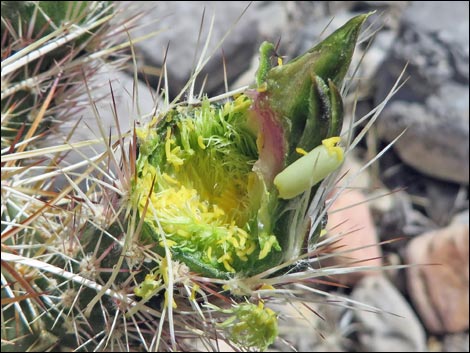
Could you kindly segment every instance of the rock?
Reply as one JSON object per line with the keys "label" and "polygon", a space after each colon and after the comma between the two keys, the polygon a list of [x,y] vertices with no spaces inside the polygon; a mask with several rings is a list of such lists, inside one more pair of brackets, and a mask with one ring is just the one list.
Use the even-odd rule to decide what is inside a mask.
{"label": "rock", "polygon": [[336,296],[336,293],[332,293],[336,305],[331,305],[331,303],[326,303],[324,298],[316,297],[312,303],[310,298],[304,298],[304,301],[293,301],[287,304],[281,305],[269,306],[279,313],[279,338],[269,350],[273,352],[290,352],[294,351],[303,352],[347,352],[354,348],[354,342],[351,338],[355,331],[355,326],[351,319],[353,319],[352,310],[341,307],[341,303],[348,297]]}
{"label": "rock", "polygon": [[468,207],[466,210],[460,212],[454,216],[451,223],[466,224],[468,225],[470,222],[469,211]]}
{"label": "rock", "polygon": [[468,332],[466,333],[450,334],[445,336],[443,342],[444,349],[442,350],[445,352],[469,352],[469,334]]}
{"label": "rock", "polygon": [[436,334],[458,332],[469,328],[469,225],[456,223],[445,228],[427,233],[413,239],[408,245],[406,251],[407,263],[414,266],[407,271],[408,292],[424,324],[429,331]]}
{"label": "rock", "polygon": [[381,171],[380,175],[381,179],[388,189],[393,190],[403,189],[407,191],[393,192],[393,207],[388,211],[382,213],[376,223],[380,225],[381,240],[385,240],[383,231],[393,237],[398,235],[415,236],[440,227],[448,225],[455,214],[468,208],[468,192],[465,186],[434,178],[423,174],[401,162],[393,150],[381,157],[380,163]]}
{"label": "rock", "polygon": [[[451,65],[456,65],[451,72],[460,76],[468,81],[469,77],[468,56],[469,58],[469,18],[468,3],[463,1],[450,1],[445,3],[433,2],[428,3],[425,5],[416,1],[412,3],[404,15],[404,21],[407,26],[414,27],[420,32],[428,34],[432,33],[436,36],[438,40],[448,47],[449,53],[455,62]],[[432,62],[439,66],[445,63]]]}
{"label": "rock", "polygon": [[[211,95],[223,93],[224,89],[223,56],[226,59],[227,80],[230,84],[239,75],[249,67],[251,60],[258,52],[258,48],[263,40],[275,41],[279,37],[281,29],[286,27],[286,12],[282,3],[261,1],[252,3],[248,1],[230,2],[215,2],[205,1],[183,2],[170,1],[170,2],[125,1],[120,4],[124,9],[130,6],[146,14],[142,21],[146,21],[146,25],[134,30],[134,38],[148,34],[148,32],[165,30],[151,38],[135,44],[136,51],[142,58],[141,65],[161,68],[163,61],[165,49],[169,42],[167,61],[168,81],[170,93],[172,97],[179,93],[190,77],[194,64],[195,51],[198,61],[207,36],[213,14],[214,16],[214,25],[212,29],[211,38],[205,58],[211,54],[211,58],[199,76],[201,79],[196,86],[196,94],[199,93],[201,83],[204,76],[208,75],[204,91]],[[205,10],[203,28],[198,48],[198,36],[204,10]],[[227,33],[227,35],[220,47],[216,47]],[[158,79],[150,81],[155,86]],[[241,15],[239,22],[235,23]]]}
{"label": "rock", "polygon": [[[347,190],[340,195],[329,210],[327,228],[329,236],[334,236],[340,234],[345,234],[335,244],[335,251],[339,253],[333,260],[336,265],[345,266],[373,266],[380,267],[382,264],[382,254],[375,228],[369,208],[365,196],[360,192],[356,190]],[[380,272],[374,271],[351,273],[333,277],[343,283],[353,284],[363,276],[367,274],[375,274]]]}
{"label": "rock", "polygon": [[334,1],[328,3],[328,7],[333,14],[344,9],[353,12],[360,12],[377,11],[389,13],[390,12],[398,12],[404,7],[408,6],[408,1]]}
{"label": "rock", "polygon": [[408,62],[407,74],[410,78],[384,109],[382,116],[378,123],[378,132],[383,139],[390,141],[406,128],[406,133],[397,142],[394,147],[402,160],[414,168],[433,177],[458,183],[469,184],[469,99],[469,76],[468,72],[469,58],[469,23],[468,4],[464,2],[428,3],[413,2],[404,12],[401,31],[387,59],[378,71],[375,80],[377,87],[376,100],[381,102],[404,67]]}
{"label": "rock", "polygon": [[355,188],[359,190],[370,190],[373,186],[373,181],[371,175],[366,171],[359,172],[362,167],[363,167],[364,163],[357,155],[357,151],[352,150],[345,159],[341,169],[340,175],[344,174],[348,177],[354,177],[349,186],[352,188]]}
{"label": "rock", "polygon": [[[73,112],[59,113],[70,118],[60,124],[52,126],[50,132],[45,139],[39,142],[40,147],[63,145],[66,141],[71,142],[78,142],[103,138],[99,125],[101,126],[106,138],[110,134],[115,142],[118,132],[113,111],[113,102],[111,96],[110,84],[111,84],[116,104],[116,114],[120,127],[120,131],[124,134],[132,130],[135,121],[152,112],[156,104],[150,89],[141,82],[137,82],[137,92],[136,99],[133,99],[134,79],[130,76],[110,65],[103,65],[89,80],[90,94],[96,106],[99,118],[95,114],[84,86],[79,88],[77,93],[79,103]],[[106,150],[106,143],[102,140],[90,145],[71,150],[60,162],[62,166],[68,166],[81,162],[86,158],[95,157]],[[69,183],[63,175],[56,177],[55,186],[59,191]],[[75,169],[74,172],[80,173],[84,168]],[[114,164],[110,163],[108,167],[113,170]]]}
{"label": "rock", "polygon": [[[432,202],[427,194],[416,196],[409,192],[409,188],[406,191],[395,188],[395,191],[389,195],[381,197],[371,202],[370,206],[374,217],[375,223],[378,227],[379,237],[381,241],[385,241],[394,240],[386,245],[387,250],[400,251],[408,240],[423,233],[437,228],[436,223],[422,212],[422,211],[413,205],[413,196],[421,200],[421,205],[424,204],[428,210],[434,206]],[[370,194],[371,199],[376,194],[382,195],[386,194],[387,189],[378,189],[377,191]],[[448,201],[447,196],[442,200],[434,203],[440,205]],[[450,206],[444,215],[455,212]],[[429,179],[436,183],[436,179]],[[436,209],[432,212],[436,213]]]}
{"label": "rock", "polygon": [[[456,90],[455,100],[467,99],[467,107],[459,112],[449,108],[447,115],[440,115],[428,106],[417,103],[403,102],[393,102],[387,107],[378,123],[378,131],[381,137],[388,141],[392,140],[406,129],[406,133],[395,143],[394,148],[404,162],[420,171],[433,177],[454,182],[469,184],[469,166],[465,161],[469,161],[469,149],[468,145],[469,133],[468,98],[469,90],[463,86]],[[452,104],[447,98],[439,100],[445,105]],[[440,99],[435,96],[430,98]]]}
{"label": "rock", "polygon": [[[381,226],[378,229],[380,240],[385,241],[395,239],[404,235],[410,235],[405,231],[414,226],[415,224],[415,212],[412,208],[412,204],[409,195],[403,191],[397,191],[392,194],[381,197],[371,202],[370,207],[376,224]],[[383,195],[387,193],[387,189],[380,189],[371,195],[372,198],[376,194]],[[402,242],[396,242],[388,244],[389,247],[397,248],[402,246]]]}
{"label": "rock", "polygon": [[[109,132],[113,135],[117,133],[116,123],[113,111],[113,101],[111,97],[111,85],[116,105],[116,113],[122,134],[133,129],[135,119],[138,120],[152,112],[156,103],[149,88],[139,80],[137,83],[137,94],[135,99],[133,98],[134,80],[132,77],[110,65],[103,65],[93,76],[88,83],[90,87],[90,93],[99,115],[99,121],[91,107],[89,98],[84,87],[80,90],[78,100],[82,104],[73,114],[73,118],[56,127],[56,131],[48,138],[54,140],[47,143],[56,143],[59,139],[62,143],[76,123],[77,125],[77,120],[81,119],[76,129],[69,140],[75,142],[100,138],[102,137],[99,126],[100,123],[107,138]],[[106,146],[97,146],[92,146],[99,151],[103,151]]]}
{"label": "rock", "polygon": [[[464,207],[464,201],[459,199],[462,195],[463,188],[459,185],[450,183],[435,179],[430,179],[425,182],[426,188],[426,202],[425,206],[426,212],[430,219],[437,225],[442,227],[449,224],[457,211],[462,209]],[[467,208],[468,206],[468,200],[467,202]]]}
{"label": "rock", "polygon": [[354,312],[362,327],[358,334],[363,351],[376,352],[423,352],[426,348],[426,336],[423,328],[409,304],[397,289],[383,276],[370,276],[362,279],[357,285],[351,295],[353,299],[379,309],[377,313],[359,309]]}

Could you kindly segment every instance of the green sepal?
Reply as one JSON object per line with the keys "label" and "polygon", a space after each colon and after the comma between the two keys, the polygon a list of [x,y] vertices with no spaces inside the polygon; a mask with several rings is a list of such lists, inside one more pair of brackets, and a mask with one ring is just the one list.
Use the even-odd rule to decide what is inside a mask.
{"label": "green sepal", "polygon": [[329,90],[329,100],[331,108],[331,114],[330,118],[328,131],[325,138],[341,135],[340,134],[342,128],[344,111],[343,108],[343,104],[341,94],[336,86],[332,80],[328,80]]}

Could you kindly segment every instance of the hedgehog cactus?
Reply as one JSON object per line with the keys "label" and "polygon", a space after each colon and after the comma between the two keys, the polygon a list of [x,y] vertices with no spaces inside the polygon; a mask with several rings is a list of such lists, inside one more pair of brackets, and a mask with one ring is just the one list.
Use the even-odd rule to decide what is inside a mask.
{"label": "hedgehog cactus", "polygon": [[[5,1],[1,3],[2,13],[2,74],[2,146],[10,146],[15,138],[24,138],[18,131],[26,128],[27,139],[42,133],[51,127],[54,115],[68,116],[68,111],[75,109],[71,103],[76,90],[76,84],[83,76],[88,77],[97,70],[98,60],[89,61],[88,66],[81,63],[85,56],[98,48],[105,49],[103,34],[110,29],[107,22],[113,15],[113,8],[106,1],[71,1],[67,2],[47,1]],[[44,95],[49,91],[51,96],[45,100]],[[61,113],[57,115],[57,107]],[[60,107],[61,102],[64,106]]]}
{"label": "hedgehog cactus", "polygon": [[[93,259],[88,256],[94,250],[81,245],[73,231],[82,232],[90,218],[89,211],[79,202],[74,202],[73,189],[69,184],[57,191],[54,178],[65,174],[60,166],[71,146],[66,143],[60,145],[61,137],[53,136],[58,146],[46,147],[47,152],[41,152],[39,141],[51,131],[54,125],[76,117],[87,91],[84,84],[104,63],[105,58],[120,49],[112,47],[117,40],[109,35],[111,28],[115,37],[123,28],[111,3],[104,1],[74,1],[66,2],[44,1],[2,1],[2,59],[1,77],[2,123],[1,127],[2,167],[1,208],[2,232],[2,351],[44,351],[53,347],[62,349],[76,345],[78,339],[73,333],[81,330],[82,323],[77,317],[73,320],[63,312],[73,311],[80,299],[97,296],[94,291],[84,291],[64,278],[62,274],[73,271],[93,274]],[[26,261],[21,265],[9,256]],[[75,182],[86,179],[87,175],[80,175]],[[110,19],[116,19],[113,29],[109,24]],[[50,267],[54,272],[47,272],[43,267]],[[76,170],[76,166],[67,166],[72,170]],[[90,93],[94,89],[90,83]]]}
{"label": "hedgehog cactus", "polygon": [[[82,350],[192,350],[195,344],[187,338],[199,338],[209,351],[216,349],[219,337],[241,349],[266,350],[278,336],[277,313],[269,307],[270,294],[276,294],[276,287],[292,283],[297,272],[303,270],[320,229],[311,229],[309,206],[314,198],[321,209],[327,196],[317,193],[318,185],[343,163],[343,150],[340,137],[343,113],[340,89],[349,66],[361,27],[368,14],[354,18],[319,44],[297,59],[271,67],[271,59],[276,56],[273,44],[265,42],[260,47],[260,64],[254,85],[222,102],[205,97],[196,102],[177,102],[156,113],[150,122],[136,124],[133,132],[118,135],[115,145],[104,135],[107,151],[87,161],[88,169],[82,174],[66,174],[77,166],[53,169],[61,153],[51,160],[52,175],[63,173],[71,183],[63,191],[52,190],[46,175],[22,179],[29,168],[14,164],[24,158],[25,147],[16,148],[15,144],[22,137],[13,118],[2,120],[2,131],[13,131],[12,138],[3,140],[6,166],[2,173],[2,203],[2,318],[2,339],[7,350],[44,350],[56,348]],[[33,124],[27,138],[35,137],[51,98],[47,98]],[[311,278],[312,272],[300,272],[299,281]],[[2,79],[20,77],[6,73],[2,62]],[[15,105],[5,105],[7,115],[12,117]],[[53,70],[48,69],[46,77],[42,82],[51,82]],[[77,185],[84,180],[89,181],[83,191]],[[59,146],[58,151],[67,151],[75,147]],[[35,184],[36,189],[25,189],[23,185]],[[33,151],[29,155],[39,156],[41,151]],[[16,97],[17,88],[7,96]],[[118,151],[123,161],[116,161]]]}

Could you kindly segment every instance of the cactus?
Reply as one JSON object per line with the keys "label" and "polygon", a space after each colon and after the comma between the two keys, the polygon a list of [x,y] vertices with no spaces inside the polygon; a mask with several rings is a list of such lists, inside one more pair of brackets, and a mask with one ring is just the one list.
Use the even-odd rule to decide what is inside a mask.
{"label": "cactus", "polygon": [[[100,139],[107,148],[104,152],[65,169],[56,165],[68,152],[96,142],[58,145],[53,148],[34,149],[30,147],[47,132],[46,111],[57,112],[56,102],[67,101],[56,93],[62,84],[61,94],[66,94],[74,73],[85,70],[86,49],[106,34],[109,4],[103,3],[104,11],[91,18],[99,33],[79,37],[70,51],[59,45],[60,64],[26,62],[21,65],[11,59],[12,43],[2,55],[2,101],[2,144],[2,349],[38,351],[70,349],[83,351],[194,350],[198,341],[207,350],[217,350],[220,339],[241,350],[265,350],[276,340],[279,330],[278,313],[270,308],[270,300],[289,302],[308,289],[305,284],[325,275],[346,272],[351,269],[315,269],[316,263],[322,260],[322,250],[333,242],[319,237],[327,193],[331,190],[347,144],[340,141],[343,109],[340,91],[365,15],[357,16],[308,52],[289,63],[271,67],[268,63],[274,47],[266,42],[261,47],[260,67],[253,86],[224,96],[225,101],[204,97],[168,103],[148,121],[135,117],[134,129]],[[44,101],[40,97],[26,98],[20,94],[32,79],[42,85],[51,85]],[[58,36],[70,22],[58,20],[55,7],[48,17],[63,30],[43,30],[49,21],[38,20],[39,36]],[[92,4],[85,2],[77,6],[75,23],[80,29],[89,26],[82,9]],[[64,175],[69,184],[56,191],[48,178]],[[48,2],[36,2],[33,14],[48,14]],[[34,52],[43,37],[38,37],[27,50]],[[33,170],[46,170],[43,174],[30,176]],[[83,165],[87,169],[82,172],[72,172]],[[25,116],[36,114],[29,123]]]}
{"label": "cactus", "polygon": [[[50,1],[22,2],[2,1],[2,123],[1,127],[2,151],[2,351],[41,351],[55,348],[64,349],[78,346],[82,336],[104,327],[102,322],[90,331],[89,319],[74,310],[89,302],[96,292],[72,283],[73,275],[66,279],[63,274],[83,272],[83,277],[91,277],[94,281],[97,274],[93,267],[93,249],[88,247],[84,227],[91,219],[91,213],[74,194],[80,181],[91,177],[90,169],[78,178],[72,177],[79,166],[62,164],[67,153],[73,148],[64,137],[64,144],[42,149],[40,143],[57,125],[77,116],[83,104],[87,90],[83,83],[97,72],[111,54],[116,54],[127,45],[116,46],[116,34],[123,32],[130,19],[121,20],[110,2],[94,1],[54,2]],[[68,186],[57,190],[54,181],[60,175],[72,180]],[[96,187],[92,187],[83,194],[88,198]],[[63,173],[63,165],[68,166],[69,174]],[[91,84],[88,89],[91,93],[94,88]],[[52,273],[43,266],[50,266]],[[111,28],[110,20],[116,21]]]}
{"label": "cactus", "polygon": [[[69,111],[74,108],[67,101],[76,91],[76,83],[81,80],[81,76],[90,77],[97,69],[98,59],[92,63],[81,65],[85,58],[99,48],[103,49],[110,45],[104,35],[109,29],[108,21],[113,15],[113,9],[107,2],[97,1],[82,1],[63,2],[43,1],[39,2],[19,1],[2,1],[2,13],[7,16],[2,18],[2,76],[2,146],[11,146],[15,138],[26,139],[46,131],[57,117],[57,110],[61,110],[62,116],[67,116]],[[21,128],[25,130],[23,134],[18,133]]]}

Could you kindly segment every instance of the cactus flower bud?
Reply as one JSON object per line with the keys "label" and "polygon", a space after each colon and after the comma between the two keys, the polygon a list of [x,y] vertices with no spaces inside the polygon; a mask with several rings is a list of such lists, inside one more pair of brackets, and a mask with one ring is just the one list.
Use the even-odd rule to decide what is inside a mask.
{"label": "cactus flower bud", "polygon": [[[155,244],[155,250],[165,257],[165,251],[171,250],[173,258],[185,263],[192,271],[211,277],[226,278],[253,275],[279,264],[284,258],[284,249],[288,241],[287,231],[293,210],[285,199],[291,199],[310,189],[339,166],[343,158],[343,150],[338,145],[343,113],[341,94],[337,87],[341,85],[350,63],[360,28],[367,15],[354,18],[308,52],[285,65],[269,68],[269,57],[275,48],[267,42],[261,46],[261,57],[255,85],[226,104],[212,104],[205,98],[199,106],[179,105],[156,119],[160,123],[139,129],[140,144],[136,181],[134,189],[140,213],[144,218],[143,237]],[[299,151],[311,151],[301,158]]]}

